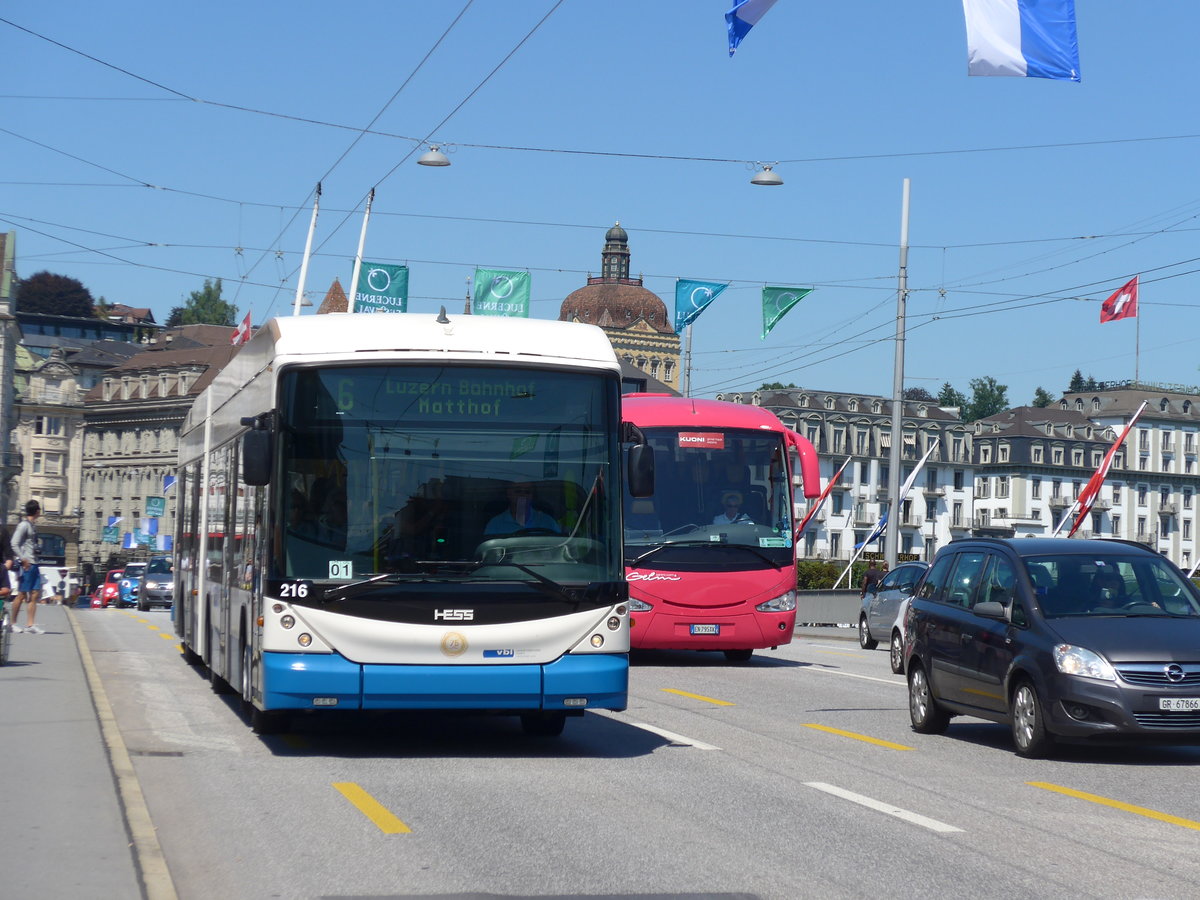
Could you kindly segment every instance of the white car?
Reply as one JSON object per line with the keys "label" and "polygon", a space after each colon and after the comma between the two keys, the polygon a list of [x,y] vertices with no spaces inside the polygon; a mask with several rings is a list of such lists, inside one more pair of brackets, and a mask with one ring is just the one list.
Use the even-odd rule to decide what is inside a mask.
{"label": "white car", "polygon": [[900,604],[910,596],[929,564],[919,561],[901,563],[863,596],[858,625],[859,645],[864,649],[871,650],[890,638]]}
{"label": "white car", "polygon": [[890,645],[890,662],[892,673],[899,674],[904,674],[904,655],[905,621],[912,596],[905,598],[900,604],[896,618],[891,630]]}

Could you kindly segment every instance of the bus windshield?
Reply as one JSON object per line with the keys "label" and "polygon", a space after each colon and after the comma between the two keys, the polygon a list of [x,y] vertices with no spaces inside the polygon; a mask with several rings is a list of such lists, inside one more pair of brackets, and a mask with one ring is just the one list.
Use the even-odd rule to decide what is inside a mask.
{"label": "bus windshield", "polygon": [[663,544],[707,542],[755,549],[770,554],[779,551],[780,560],[790,559],[792,543],[792,509],[785,465],[786,451],[781,433],[717,428],[683,430],[674,428],[642,427],[648,443],[653,449],[655,461],[655,492],[652,498],[636,499],[625,494],[625,556],[630,557]]}
{"label": "bus windshield", "polygon": [[277,520],[283,523],[273,565],[278,578],[356,581],[390,573],[397,580],[480,580],[577,582],[619,581],[621,569],[616,511],[609,497],[616,446],[616,382],[598,374],[456,364],[452,366],[406,365],[295,368],[280,374]]}

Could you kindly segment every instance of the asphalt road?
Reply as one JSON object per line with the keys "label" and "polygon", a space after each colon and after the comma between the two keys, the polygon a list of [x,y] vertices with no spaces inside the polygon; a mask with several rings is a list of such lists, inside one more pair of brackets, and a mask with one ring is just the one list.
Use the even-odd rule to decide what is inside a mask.
{"label": "asphalt road", "polygon": [[640,653],[634,656],[629,710],[570,719],[560,739],[526,737],[512,718],[414,715],[302,720],[291,735],[259,738],[240,717],[235,697],[214,694],[202,672],[184,663],[170,630],[169,612],[75,611],[123,739],[178,895],[183,898],[568,896],[739,897],[1195,897],[1200,891],[1200,789],[1195,776],[1200,747],[1068,747],[1051,761],[1022,760],[1013,753],[1006,728],[974,720],[956,719],[945,736],[919,736],[909,729],[904,678],[890,674],[886,649],[864,652],[834,629],[803,631],[794,642],[739,666],[716,654]]}

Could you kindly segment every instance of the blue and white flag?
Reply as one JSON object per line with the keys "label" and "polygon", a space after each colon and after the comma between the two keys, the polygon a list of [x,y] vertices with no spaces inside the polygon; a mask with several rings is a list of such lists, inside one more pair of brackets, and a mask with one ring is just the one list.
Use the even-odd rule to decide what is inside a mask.
{"label": "blue and white flag", "polygon": [[774,4],[777,0],[736,0],[733,6],[725,15],[728,28],[729,44],[729,56],[733,56],[738,46],[752,28]]}
{"label": "blue and white flag", "polygon": [[163,494],[178,481],[177,480],[176,476],[170,475],[165,475],[163,478]]}
{"label": "blue and white flag", "polygon": [[1003,76],[1036,77],[1080,82],[1079,60],[1074,0],[963,0],[968,42],[968,74],[972,76]]}
{"label": "blue and white flag", "polygon": [[855,544],[855,549],[859,550],[881,538],[885,534],[888,515],[888,510],[885,508],[878,522],[867,537],[861,543]]}
{"label": "blue and white flag", "polygon": [[695,319],[728,285],[687,279],[677,279],[675,294],[675,329],[678,334]]}

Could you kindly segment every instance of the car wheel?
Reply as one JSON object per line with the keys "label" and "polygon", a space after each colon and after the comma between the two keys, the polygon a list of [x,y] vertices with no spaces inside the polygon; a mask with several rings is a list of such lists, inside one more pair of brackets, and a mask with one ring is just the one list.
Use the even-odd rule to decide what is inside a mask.
{"label": "car wheel", "polygon": [[753,649],[729,649],[723,651],[727,661],[732,662],[746,662],[750,661],[753,655]]}
{"label": "car wheel", "polygon": [[1012,696],[1010,712],[1013,738],[1017,754],[1027,758],[1044,758],[1050,754],[1054,745],[1054,737],[1046,731],[1043,708],[1034,686],[1029,680],[1023,680],[1017,686]]}
{"label": "car wheel", "polygon": [[904,669],[903,648],[903,643],[899,630],[895,629],[892,633],[889,653],[890,659],[891,671],[896,674],[903,674]]}
{"label": "car wheel", "polygon": [[909,703],[910,717],[913,730],[922,734],[939,734],[944,732],[948,726],[950,717],[937,703],[933,696],[925,668],[920,661],[910,671],[908,679],[909,689]]}
{"label": "car wheel", "polygon": [[140,599],[139,599],[137,603],[137,607],[139,611],[145,612],[150,610],[150,604]]}
{"label": "car wheel", "polygon": [[858,631],[858,637],[861,648],[867,650],[875,650],[879,643],[871,637],[865,615],[861,615],[859,620]]}

